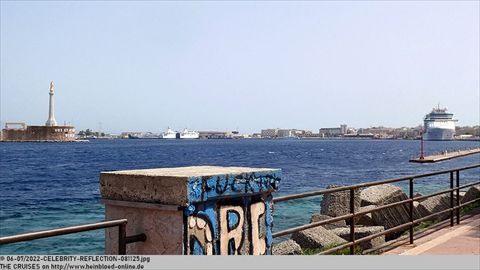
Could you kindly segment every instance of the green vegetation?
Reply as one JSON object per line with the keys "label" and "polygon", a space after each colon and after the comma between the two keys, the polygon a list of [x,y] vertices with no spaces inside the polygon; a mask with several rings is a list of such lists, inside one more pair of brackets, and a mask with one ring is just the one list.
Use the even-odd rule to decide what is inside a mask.
{"label": "green vegetation", "polygon": [[[437,221],[425,221],[415,226],[414,227],[414,232],[420,231],[433,225],[437,223]],[[405,233],[408,234],[408,232]]]}
{"label": "green vegetation", "polygon": [[460,209],[460,214],[463,215],[468,213],[475,209],[480,208],[480,201],[476,201],[478,202],[472,203]]}

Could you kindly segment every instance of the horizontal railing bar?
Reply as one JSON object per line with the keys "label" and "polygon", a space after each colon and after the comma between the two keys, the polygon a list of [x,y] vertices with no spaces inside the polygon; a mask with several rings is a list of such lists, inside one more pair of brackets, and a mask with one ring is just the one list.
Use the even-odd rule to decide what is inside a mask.
{"label": "horizontal railing bar", "polygon": [[272,238],[274,238],[290,234],[296,232],[319,226],[333,222],[353,217],[353,214],[346,214],[348,215],[344,215],[329,219],[311,223],[295,227],[281,231],[272,234]]}
{"label": "horizontal railing bar", "polygon": [[429,219],[438,215],[449,212],[456,209],[461,208],[467,205],[475,202],[480,201],[480,197],[455,207],[446,209],[441,211],[424,217],[419,219],[417,219],[412,222],[408,222],[381,232],[376,233],[359,239],[355,239],[355,242],[349,242],[331,249],[323,251],[316,255],[322,255],[329,254],[338,250],[349,247],[355,244],[356,245],[363,242],[368,241],[380,236],[408,227]]}
{"label": "horizontal railing bar", "polygon": [[[373,234],[369,236],[358,239],[356,239],[355,243],[349,242],[340,246],[335,247],[336,250],[348,247],[353,245],[354,244],[358,244],[372,239],[389,233],[397,231],[401,229],[406,228],[410,226],[416,222],[414,221],[415,222],[410,222],[402,224],[398,226]],[[320,253],[318,255],[328,254],[332,252],[334,251],[328,250],[327,250]]]}
{"label": "horizontal railing bar", "polygon": [[[480,183],[480,181],[462,186],[458,188],[449,189],[427,195],[418,197],[412,199],[408,199],[393,203],[385,205],[380,206],[373,209],[366,210],[357,212],[352,217],[356,217],[391,207],[408,203],[412,201],[415,201],[435,196],[453,191],[459,189],[466,187],[473,186]],[[290,234],[296,232],[315,227],[341,220],[351,218],[352,214],[345,215],[312,223],[295,227],[274,233],[272,235],[273,239],[274,238]]]}
{"label": "horizontal railing bar", "polygon": [[354,185],[316,191],[300,193],[296,194],[281,196],[273,199],[274,203],[286,201],[294,199],[316,196],[322,195],[327,193],[331,193],[354,189],[385,184],[403,181],[406,181],[413,178],[415,179],[427,177],[437,175],[444,174],[456,171],[461,171],[474,168],[480,167],[480,163],[475,165],[465,167],[447,170],[434,172],[423,174],[407,176],[399,178],[396,178],[379,181],[363,183]]}
{"label": "horizontal railing bar", "polygon": [[277,237],[282,236],[296,232],[330,223],[341,220],[351,218],[352,216],[355,217],[373,212],[380,210],[398,205],[404,204],[412,201],[412,199],[408,199],[406,200],[385,205],[384,205],[374,209],[357,212],[353,214],[342,215],[342,216],[337,217],[316,222],[305,225],[295,227],[274,233],[272,235],[273,239]]}
{"label": "horizontal railing bar", "polygon": [[462,189],[473,186],[480,184],[480,181],[476,181],[478,182],[475,182],[461,186],[460,186],[457,188],[454,189]]}
{"label": "horizontal railing bar", "polygon": [[[352,242],[348,242],[345,244],[343,244],[327,250],[321,252],[316,254],[317,255],[327,255],[339,250],[341,250],[348,247],[352,246],[353,244]],[[354,243],[357,244],[357,242]]]}
{"label": "horizontal railing bar", "polygon": [[400,205],[414,201],[414,199],[408,199],[397,202],[388,204],[376,207],[377,208],[361,211],[355,213],[355,217],[378,211],[384,209],[395,206]]}
{"label": "horizontal railing bar", "polygon": [[89,224],[79,225],[68,227],[28,233],[10,236],[2,237],[0,239],[0,245],[26,241],[49,237],[69,234],[94,230],[112,227],[118,226],[127,223],[127,219],[121,219],[117,220],[112,220]]}
{"label": "horizontal railing bar", "polygon": [[454,188],[448,189],[433,193],[421,196],[416,197],[412,200],[416,201],[432,197],[446,193],[460,189],[466,188],[472,186],[476,186],[474,185],[480,184],[480,181],[479,181],[456,188]]}
{"label": "horizontal railing bar", "polygon": [[452,189],[447,189],[440,191],[429,194],[416,197],[412,200],[417,201],[425,199],[436,196],[451,192],[452,191],[454,191],[458,188],[450,188]]}
{"label": "horizontal railing bar", "polygon": [[432,214],[415,220],[415,223],[417,223],[421,222],[425,220],[427,220],[432,217],[445,213],[450,212],[453,210],[459,209],[469,204],[473,203],[477,201],[480,201],[480,198],[479,198],[472,200],[454,207]]}
{"label": "horizontal railing bar", "polygon": [[[347,190],[360,188],[359,185],[350,185],[352,186],[347,186],[341,187],[322,190],[318,191],[308,192],[290,195],[279,197],[273,199],[274,203],[279,202],[308,197],[323,195],[323,194],[330,193],[338,192]],[[480,181],[474,183],[466,185],[454,189],[462,189],[468,187],[473,186],[480,183]],[[380,184],[385,184],[383,180],[382,182],[374,182]],[[404,179],[399,181],[405,181],[411,179],[410,177],[409,179]],[[389,181],[390,180],[386,180],[384,181]],[[370,183],[366,183],[364,184],[369,184]],[[417,197],[415,198],[419,198],[421,197]]]}
{"label": "horizontal railing bar", "polygon": [[143,233],[140,234],[129,236],[126,237],[126,244],[138,242],[145,242],[147,238],[145,234]]}

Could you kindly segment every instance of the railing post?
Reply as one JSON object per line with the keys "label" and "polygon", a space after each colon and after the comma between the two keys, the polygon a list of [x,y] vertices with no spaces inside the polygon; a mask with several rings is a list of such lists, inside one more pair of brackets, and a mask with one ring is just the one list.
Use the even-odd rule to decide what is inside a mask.
{"label": "railing post", "polygon": [[126,253],[126,223],[123,223],[118,226],[118,254],[121,255],[125,255]]}
{"label": "railing post", "polygon": [[412,201],[410,203],[409,212],[409,216],[411,224],[409,228],[410,245],[414,243],[413,235],[414,237],[414,228],[413,219],[414,221],[413,212],[414,206],[413,202],[414,194],[414,190],[413,183],[414,185],[414,180],[415,179],[411,178],[409,180],[409,196]]}
{"label": "railing post", "polygon": [[[456,195],[456,206],[459,206],[460,204],[460,188],[459,190],[460,185],[459,180],[460,182],[459,174],[459,170],[457,170],[456,173],[456,188],[457,186]],[[456,210],[456,218],[457,224],[460,224],[460,210],[458,207]]]}
{"label": "railing post", "polygon": [[352,217],[350,219],[350,240],[353,244],[350,247],[350,255],[354,255],[355,253],[355,217],[353,216],[355,212],[355,188],[351,188],[350,191],[350,212],[352,215]]}
{"label": "railing post", "polygon": [[451,171],[450,174],[450,190],[451,188],[450,195],[450,209],[451,207],[450,216],[450,226],[453,227],[454,225],[454,209],[453,211],[454,203],[454,191],[452,189],[454,188],[453,181],[453,171]]}

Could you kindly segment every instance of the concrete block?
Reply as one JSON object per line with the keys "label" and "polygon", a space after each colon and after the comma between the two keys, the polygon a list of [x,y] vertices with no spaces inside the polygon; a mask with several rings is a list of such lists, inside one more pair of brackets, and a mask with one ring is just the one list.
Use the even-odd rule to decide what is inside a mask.
{"label": "concrete block", "polygon": [[301,255],[302,251],[300,245],[293,240],[289,240],[283,241],[277,244],[273,244],[272,254],[275,255]]}
{"label": "concrete block", "polygon": [[[332,223],[326,224],[321,226],[327,229],[332,229],[340,227],[344,227],[347,226],[345,220],[339,220],[341,221],[336,221]],[[310,223],[317,222],[333,218],[333,217],[325,215],[319,214],[313,214],[311,218]]]}
{"label": "concrete block", "polygon": [[[381,226],[368,226],[366,227],[355,227],[355,231],[354,234],[356,239],[360,239],[371,235],[377,233],[384,231],[384,228]],[[364,250],[369,249],[380,246],[385,243],[385,236],[383,235],[375,238],[371,240],[360,243],[359,242],[359,246]],[[350,241],[350,228],[337,228],[330,231],[343,239]]]}
{"label": "concrete block", "polygon": [[[109,172],[100,173],[100,190],[106,205],[106,219],[128,218],[129,222],[127,226],[127,236],[131,232],[146,233],[147,242],[129,245],[126,250],[131,254],[191,254],[195,255],[232,254],[252,254],[256,255],[271,254],[272,238],[272,193],[278,189],[281,171],[276,169],[235,167],[195,166],[197,167],[166,168]],[[106,240],[107,254],[116,254],[115,228],[107,229]]]}
{"label": "concrete block", "polygon": [[[335,217],[344,215],[350,213],[350,190],[336,192],[332,193],[324,194],[321,203],[321,209],[320,213],[324,215]],[[360,190],[356,189],[354,197],[354,204],[355,212],[359,210],[361,201],[360,196]],[[335,188],[341,186],[333,185],[328,185],[327,189]],[[347,220],[347,225],[350,222]]]}
{"label": "concrete block", "polygon": [[[447,209],[450,208],[450,194],[441,194],[436,196],[430,197],[423,201],[418,204],[417,209],[421,217],[424,217]],[[451,215],[447,212],[442,214],[431,218],[430,220],[442,220],[447,218]]]}
{"label": "concrete block", "polygon": [[[363,206],[372,205],[376,205],[378,206],[390,204],[408,199],[407,195],[398,187],[390,184],[383,185],[375,186],[364,189],[361,193],[362,203]],[[401,225],[410,221],[409,203],[386,208],[372,213],[372,218],[378,226],[382,226],[386,229],[388,229]],[[386,239],[389,240],[397,237],[402,234],[404,230],[400,230],[400,231],[387,234]],[[414,219],[420,218],[420,216],[414,206],[413,215]]]}
{"label": "concrete block", "polygon": [[[377,225],[375,221],[372,216],[372,212],[369,213],[361,216],[360,216],[356,222],[357,225],[372,226],[373,226]],[[364,211],[371,210],[377,207],[374,205],[370,205],[366,206],[360,207],[359,212]]]}
{"label": "concrete block", "polygon": [[472,186],[474,187],[470,187],[461,200],[461,203],[465,203],[472,200],[479,198],[480,198],[480,186]]}
{"label": "concrete block", "polygon": [[292,239],[296,242],[303,248],[320,248],[331,247],[335,245],[346,243],[345,240],[336,235],[332,232],[320,226],[308,229],[298,232],[292,234]]}

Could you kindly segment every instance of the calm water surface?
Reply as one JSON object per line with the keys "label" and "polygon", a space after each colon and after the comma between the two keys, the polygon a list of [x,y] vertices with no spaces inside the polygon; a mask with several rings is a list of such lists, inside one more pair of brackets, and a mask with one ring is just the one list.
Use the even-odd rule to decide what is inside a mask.
{"label": "calm water surface", "polygon": [[[99,185],[99,173],[103,171],[199,165],[242,166],[282,168],[283,176],[277,196],[281,195],[325,188],[329,184],[353,184],[470,165],[480,162],[480,156],[476,155],[433,164],[417,164],[408,162],[409,158],[419,153],[419,141],[383,140],[187,140],[94,140],[88,143],[0,143],[0,184],[1,188],[0,236],[99,221],[104,218],[104,208],[100,202]],[[84,233],[39,240],[0,247],[0,254],[23,254],[30,253],[55,254],[104,254],[103,231]],[[319,211],[319,198],[276,204],[274,231],[308,222],[312,213]],[[426,153],[480,146],[480,142],[426,142]],[[426,193],[449,187],[448,176],[432,177],[418,182],[416,190]],[[461,175],[463,181],[478,179],[479,169]]]}

